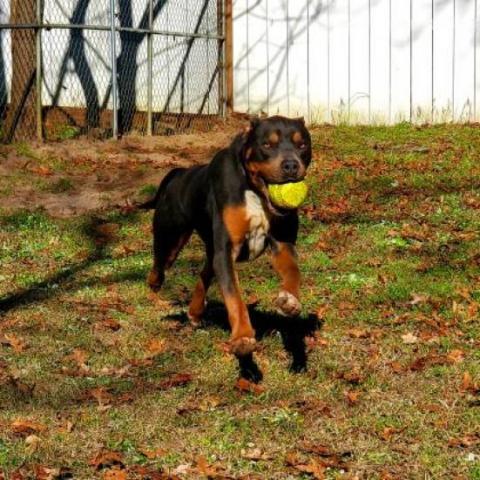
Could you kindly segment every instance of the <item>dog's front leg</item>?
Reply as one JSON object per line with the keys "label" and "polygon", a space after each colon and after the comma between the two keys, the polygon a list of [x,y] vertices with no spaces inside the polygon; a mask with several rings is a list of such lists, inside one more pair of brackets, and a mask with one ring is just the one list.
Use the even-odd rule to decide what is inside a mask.
{"label": "dog's front leg", "polygon": [[226,307],[231,328],[231,352],[240,357],[251,353],[256,349],[255,332],[251,324],[247,307],[242,299],[237,274],[234,267],[234,263],[245,237],[248,227],[243,207],[229,207],[230,209],[223,217],[224,221],[215,225],[214,242],[215,250],[213,262],[214,269]]}
{"label": "dog's front leg", "polygon": [[274,242],[272,249],[272,265],[282,280],[281,290],[275,302],[276,306],[281,313],[290,317],[298,316],[301,312],[301,304],[299,299],[300,285],[300,272],[298,266],[295,248],[293,244],[284,242]]}

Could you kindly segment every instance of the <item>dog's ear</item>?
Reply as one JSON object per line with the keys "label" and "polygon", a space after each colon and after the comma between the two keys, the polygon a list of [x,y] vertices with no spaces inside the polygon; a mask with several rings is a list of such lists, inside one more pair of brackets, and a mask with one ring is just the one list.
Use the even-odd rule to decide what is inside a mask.
{"label": "dog's ear", "polygon": [[251,132],[258,126],[260,122],[260,118],[256,117],[250,117],[250,121],[249,125],[244,127],[243,133],[246,135],[247,135]]}
{"label": "dog's ear", "polygon": [[253,117],[250,121],[249,131],[253,131],[259,124],[260,122],[260,118],[256,117],[254,119]]}
{"label": "dog's ear", "polygon": [[297,121],[298,122],[303,126],[305,126],[305,119],[302,115],[301,117],[294,118],[293,120]]}

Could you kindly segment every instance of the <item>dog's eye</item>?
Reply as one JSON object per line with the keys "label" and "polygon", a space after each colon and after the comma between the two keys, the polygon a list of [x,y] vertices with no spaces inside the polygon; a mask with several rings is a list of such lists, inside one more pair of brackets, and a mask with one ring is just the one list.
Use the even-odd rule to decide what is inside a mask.
{"label": "dog's eye", "polygon": [[269,143],[264,143],[262,146],[264,147],[262,148],[269,149],[271,148],[271,144]]}
{"label": "dog's eye", "polygon": [[306,144],[304,143],[301,144],[297,147],[302,150],[306,148]]}

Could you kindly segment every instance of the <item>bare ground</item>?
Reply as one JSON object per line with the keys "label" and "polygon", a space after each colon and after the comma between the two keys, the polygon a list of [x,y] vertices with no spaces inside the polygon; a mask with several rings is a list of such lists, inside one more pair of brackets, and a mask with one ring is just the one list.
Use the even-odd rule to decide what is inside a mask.
{"label": "bare ground", "polygon": [[[175,167],[185,167],[208,162],[217,150],[226,145],[241,127],[238,121],[215,127],[214,132],[167,136],[127,136],[118,141],[111,140],[105,141],[92,140],[84,137],[59,143],[39,144],[19,144],[0,147],[0,194],[5,206],[13,211],[19,209],[44,209],[50,216],[63,218],[116,207],[126,207],[141,196],[141,189],[148,185],[157,185],[166,172]],[[151,192],[143,191],[145,195]]]}

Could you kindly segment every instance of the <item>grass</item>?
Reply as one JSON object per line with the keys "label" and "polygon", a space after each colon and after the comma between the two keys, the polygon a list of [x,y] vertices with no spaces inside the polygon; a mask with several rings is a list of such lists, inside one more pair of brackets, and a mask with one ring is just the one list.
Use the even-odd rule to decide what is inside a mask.
{"label": "grass", "polygon": [[[304,278],[302,292],[305,311],[318,311],[325,323],[310,344],[309,372],[297,376],[288,372],[288,359],[276,334],[265,337],[257,357],[265,373],[264,390],[257,395],[236,391],[236,364],[222,348],[229,335],[219,324],[193,330],[178,319],[185,310],[202,263],[201,243],[196,237],[183,251],[158,298],[151,296],[144,281],[151,263],[150,214],[107,214],[57,220],[39,211],[3,211],[0,218],[0,295],[4,310],[0,327],[0,468],[7,478],[28,478],[37,467],[68,468],[80,480],[104,475],[88,463],[102,449],[118,451],[131,478],[142,478],[139,467],[188,477],[235,478],[316,478],[312,465],[319,465],[326,479],[357,478],[480,479],[479,403],[480,361],[479,352],[480,252],[480,127],[447,125],[420,127],[403,124],[394,127],[325,127],[313,129],[315,158],[309,177],[311,195],[303,210],[298,250]],[[258,310],[269,311],[279,285],[266,256],[239,268],[245,299],[259,299]],[[350,452],[347,461],[324,466],[325,458],[305,450],[305,442],[339,452]],[[14,420],[38,422],[46,428],[13,429]],[[191,374],[183,386],[174,386],[178,374]],[[58,187],[61,191],[74,187],[59,180]],[[219,292],[214,286],[209,298],[219,300]],[[292,451],[302,460],[289,462]],[[20,149],[33,156],[27,144]],[[141,193],[154,191],[148,184]]]}

